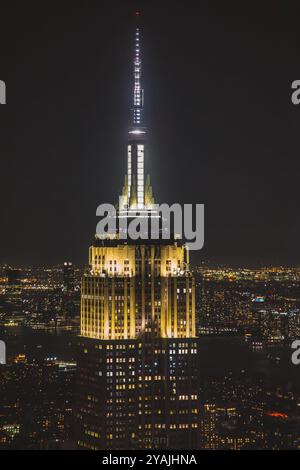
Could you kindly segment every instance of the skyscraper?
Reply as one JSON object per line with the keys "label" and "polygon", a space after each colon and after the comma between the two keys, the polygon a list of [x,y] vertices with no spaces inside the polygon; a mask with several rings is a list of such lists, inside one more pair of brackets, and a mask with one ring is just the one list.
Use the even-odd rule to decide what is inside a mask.
{"label": "skyscraper", "polygon": [[[124,239],[119,232],[113,236],[97,237],[89,250],[89,272],[82,278],[81,311],[81,330],[78,353],[77,441],[79,448],[96,449],[119,449],[152,448],[189,449],[198,447],[198,342],[195,331],[195,281],[189,269],[189,256],[183,240],[176,240],[172,236],[167,240]],[[144,100],[142,85],[141,27],[137,25],[135,32],[133,68],[134,76],[132,117],[128,135],[127,158],[127,174],[118,207],[118,218],[130,219],[134,216],[145,217],[156,216],[150,178],[145,173],[147,148],[146,144],[147,130],[144,124],[143,114]]]}

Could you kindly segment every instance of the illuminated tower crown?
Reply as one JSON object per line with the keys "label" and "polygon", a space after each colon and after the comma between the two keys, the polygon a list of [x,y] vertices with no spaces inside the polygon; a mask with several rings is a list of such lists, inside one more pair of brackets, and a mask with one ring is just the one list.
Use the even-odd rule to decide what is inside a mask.
{"label": "illuminated tower crown", "polygon": [[[145,174],[145,164],[146,142],[147,129],[143,126],[144,93],[141,80],[142,76],[141,37],[141,26],[138,24],[135,29],[134,53],[133,62],[133,76],[134,80],[133,93],[133,103],[131,123],[128,133],[127,162],[127,173],[125,177],[125,181],[119,203],[119,210],[122,214],[126,213],[130,216],[130,211],[149,211],[153,208],[154,202],[152,194],[152,188],[150,184],[150,176]],[[137,21],[139,21],[140,13],[136,12]]]}

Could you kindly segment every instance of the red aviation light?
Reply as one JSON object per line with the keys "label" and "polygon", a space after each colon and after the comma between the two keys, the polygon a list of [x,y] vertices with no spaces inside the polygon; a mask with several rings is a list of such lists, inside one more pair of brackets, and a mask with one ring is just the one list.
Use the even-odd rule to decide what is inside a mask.
{"label": "red aviation light", "polygon": [[280,412],[270,412],[266,413],[266,414],[271,417],[275,417],[284,419],[288,419],[288,415],[284,413]]}

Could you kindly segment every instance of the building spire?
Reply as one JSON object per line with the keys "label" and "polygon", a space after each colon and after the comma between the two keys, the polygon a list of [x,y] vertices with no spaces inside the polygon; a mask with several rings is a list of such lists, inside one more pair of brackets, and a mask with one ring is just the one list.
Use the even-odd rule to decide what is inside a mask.
{"label": "building spire", "polygon": [[139,23],[139,19],[141,15],[140,11],[135,11],[136,23],[135,33],[134,52],[134,57],[133,61],[134,69],[134,85],[133,108],[133,126],[138,126],[142,125],[143,113],[143,90],[141,84],[142,69],[141,50],[141,41],[140,37],[141,33],[141,29]]}
{"label": "building spire", "polygon": [[133,102],[132,115],[128,135],[127,160],[127,174],[125,178],[125,182],[121,196],[119,200],[119,210],[122,215],[131,213],[129,211],[142,211],[147,212],[151,211],[154,205],[154,200],[150,183],[150,178],[146,172],[146,162],[145,158],[146,150],[146,137],[147,130],[144,126],[143,117],[144,95],[141,82],[142,72],[141,44],[140,11],[135,11],[135,31],[134,44],[133,67],[134,76],[133,91]]}

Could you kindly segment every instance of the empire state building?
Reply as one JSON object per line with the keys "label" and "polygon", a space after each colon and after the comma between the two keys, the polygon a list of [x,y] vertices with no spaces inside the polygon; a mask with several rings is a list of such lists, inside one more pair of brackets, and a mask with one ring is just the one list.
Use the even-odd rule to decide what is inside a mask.
{"label": "empire state building", "polygon": [[[195,449],[199,447],[198,424],[199,407],[198,374],[198,340],[195,333],[195,282],[189,268],[189,256],[184,241],[174,238],[153,240],[122,238],[118,233],[113,236],[96,237],[89,249],[89,272],[83,276],[81,291],[81,324],[78,351],[77,401],[76,412],[77,446],[83,449]],[[147,131],[143,119],[144,99],[142,77],[141,28],[139,24],[135,28],[133,66],[133,101],[131,125],[128,132],[127,155],[127,172],[117,210],[118,218],[130,219],[134,214],[144,217],[156,216],[150,178],[146,173],[147,145]]]}

